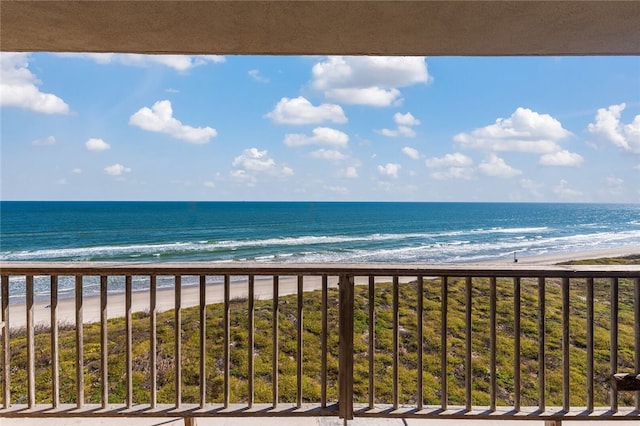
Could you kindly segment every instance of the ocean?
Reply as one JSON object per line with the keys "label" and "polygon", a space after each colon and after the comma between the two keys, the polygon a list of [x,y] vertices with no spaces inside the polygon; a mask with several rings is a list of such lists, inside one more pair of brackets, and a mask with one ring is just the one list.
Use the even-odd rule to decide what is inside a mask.
{"label": "ocean", "polygon": [[515,251],[522,256],[587,250],[640,244],[640,205],[586,204],[478,203],[233,202],[4,202],[0,203],[0,261],[132,261],[141,262],[194,261],[226,262],[231,261],[283,262],[415,262],[446,263],[489,260],[511,257]]}
{"label": "ocean", "polygon": [[1,201],[0,206],[0,261],[77,261],[166,262],[172,261],[333,263],[338,262],[406,262],[447,263],[470,262],[530,256],[636,245],[640,244],[640,205],[626,204],[480,203],[316,202],[27,202]]}

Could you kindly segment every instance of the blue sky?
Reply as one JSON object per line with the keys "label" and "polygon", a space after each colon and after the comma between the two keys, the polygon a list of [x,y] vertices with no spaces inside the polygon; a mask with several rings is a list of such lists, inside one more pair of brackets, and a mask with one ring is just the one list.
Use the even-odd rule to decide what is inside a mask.
{"label": "blue sky", "polygon": [[0,81],[1,157],[1,195],[3,200],[282,200],[503,201],[640,202],[640,57],[402,57],[154,56],[107,54],[2,53]]}

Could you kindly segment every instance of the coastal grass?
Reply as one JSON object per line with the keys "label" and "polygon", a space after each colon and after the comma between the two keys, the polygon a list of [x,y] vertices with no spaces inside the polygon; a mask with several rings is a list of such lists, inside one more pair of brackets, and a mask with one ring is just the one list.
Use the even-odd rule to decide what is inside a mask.
{"label": "coastal grass", "polygon": [[[447,370],[441,372],[441,297],[440,280],[424,280],[423,342],[417,342],[417,282],[401,284],[399,288],[399,392],[401,404],[415,404],[417,396],[417,346],[423,344],[423,387],[425,405],[440,404],[440,390],[445,374],[449,388],[449,404],[465,404],[465,278],[450,278],[448,283]],[[377,283],[374,301],[368,301],[368,286],[356,286],[355,291],[354,324],[354,402],[366,402],[369,389],[368,332],[368,305],[375,305],[375,337],[374,370],[375,398],[378,403],[392,403],[393,329],[393,286],[389,283]],[[148,403],[150,399],[150,370],[157,369],[157,403],[175,403],[174,310],[157,314],[157,346],[155,367],[150,364],[149,313],[133,313],[132,329],[133,403]],[[475,277],[472,282],[472,369],[473,405],[489,405],[489,279]],[[521,385],[523,406],[538,404],[538,279],[521,279]],[[498,405],[512,405],[514,396],[514,354],[513,279],[497,279],[497,365]],[[303,366],[302,389],[303,401],[318,402],[321,396],[321,365],[322,307],[321,292],[303,293]],[[572,405],[584,405],[586,401],[586,288],[583,280],[570,280],[570,400]],[[562,406],[562,373],[561,280],[546,279],[546,401],[548,406]],[[297,312],[297,295],[279,297],[278,381],[280,402],[296,402]],[[594,342],[595,405],[609,405],[610,296],[609,281],[595,279]],[[235,403],[248,401],[248,337],[249,315],[247,299],[233,299],[230,306],[230,402]],[[255,300],[254,401],[258,403],[272,401],[272,335],[273,301]],[[224,367],[223,304],[211,304],[206,307],[206,402],[223,403]],[[182,402],[198,403],[200,386],[199,369],[200,323],[198,307],[182,309],[181,350],[182,362]],[[109,403],[123,403],[126,398],[126,338],[124,317],[107,321]],[[633,372],[634,341],[633,280],[620,279],[618,372]],[[85,403],[100,403],[100,324],[84,324],[84,360]],[[75,328],[67,324],[59,330],[60,403],[76,403],[75,352]],[[11,330],[11,403],[27,403],[27,343],[25,330]],[[338,398],[338,290],[329,289],[328,321],[327,396],[331,402]],[[51,402],[51,344],[49,331],[40,327],[35,333],[36,400],[40,403]],[[620,393],[620,405],[633,405],[633,393]],[[640,263],[640,257],[604,261]]]}
{"label": "coastal grass", "polygon": [[618,257],[608,257],[593,259],[574,260],[566,262],[560,264],[573,265],[640,265],[640,254],[637,255],[633,255]]}

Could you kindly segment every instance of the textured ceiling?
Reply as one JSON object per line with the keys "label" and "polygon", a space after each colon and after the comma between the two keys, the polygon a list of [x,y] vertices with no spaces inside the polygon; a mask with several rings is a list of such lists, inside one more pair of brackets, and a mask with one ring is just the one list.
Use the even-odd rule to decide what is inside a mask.
{"label": "textured ceiling", "polygon": [[55,1],[1,0],[0,5],[0,48],[4,51],[60,51],[213,54],[358,54],[429,55],[563,55],[640,54],[640,1],[371,1],[330,1],[296,0],[281,1],[219,0],[178,1],[170,0],[151,1],[59,0]]}

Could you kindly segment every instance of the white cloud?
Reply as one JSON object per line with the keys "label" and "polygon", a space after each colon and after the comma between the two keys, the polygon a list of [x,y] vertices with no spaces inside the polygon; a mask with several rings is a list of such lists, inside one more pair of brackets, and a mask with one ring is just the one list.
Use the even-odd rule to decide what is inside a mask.
{"label": "white cloud", "polygon": [[225,56],[215,55],[196,55],[192,56],[186,55],[167,55],[163,54],[155,55],[108,53],[58,53],[59,56],[74,58],[84,58],[89,59],[99,64],[109,64],[114,63],[131,66],[145,67],[156,64],[166,66],[180,72],[186,72],[192,68],[210,63],[222,63],[226,61]]}
{"label": "white cloud", "polygon": [[108,175],[115,176],[120,176],[126,173],[129,173],[133,170],[118,163],[111,166],[106,167],[104,170]]}
{"label": "white cloud", "polygon": [[402,103],[400,98],[401,92],[397,89],[384,89],[377,87],[369,88],[352,88],[332,89],[325,92],[325,95],[328,99],[345,104],[367,105],[377,107],[386,107],[398,103]]}
{"label": "white cloud", "polygon": [[256,69],[251,69],[253,70],[248,71],[248,75],[253,79],[258,82],[263,83],[268,83],[271,81],[267,78],[263,77],[260,73],[260,71]]}
{"label": "white cloud", "polygon": [[209,142],[209,140],[217,135],[217,131],[210,127],[199,127],[195,128],[187,125],[183,125],[180,121],[174,118],[171,103],[168,99],[156,102],[151,108],[144,107],[139,110],[130,117],[129,124],[137,126],[145,130],[167,134],[177,139],[183,140],[192,143],[201,144]]}
{"label": "white cloud", "polygon": [[419,151],[411,147],[407,146],[402,148],[402,153],[411,158],[415,160],[419,159],[420,155]]}
{"label": "white cloud", "polygon": [[355,166],[349,166],[339,172],[338,176],[342,178],[351,179],[357,178],[358,176],[357,167]]}
{"label": "white cloud", "polygon": [[29,55],[25,53],[10,53],[2,52],[0,55],[0,74],[2,78],[0,80],[0,106],[10,106],[17,107],[33,111],[38,113],[51,114],[69,114],[69,106],[59,97],[53,94],[41,92],[38,87],[41,83],[29,69]]}
{"label": "white cloud", "polygon": [[483,174],[487,176],[497,177],[504,178],[510,178],[522,174],[521,171],[510,166],[501,158],[494,154],[490,154],[487,159],[482,162],[478,167],[478,170]]}
{"label": "white cloud", "polygon": [[454,179],[469,180],[473,178],[473,169],[466,167],[450,167],[445,170],[439,170],[431,173],[431,177],[437,180],[445,180]]}
{"label": "white cloud", "polygon": [[538,163],[545,166],[579,166],[583,161],[583,157],[579,154],[570,152],[566,150],[556,152],[542,155]]}
{"label": "white cloud", "polygon": [[447,154],[443,157],[434,157],[426,160],[425,162],[426,166],[430,168],[447,167],[468,167],[472,165],[473,161],[471,158],[460,153],[455,153],[451,154]]}
{"label": "white cloud", "polygon": [[398,128],[394,130],[390,129],[382,129],[377,132],[385,136],[392,137],[416,137],[416,132],[412,128],[405,126],[398,126]]}
{"label": "white cloud", "polygon": [[555,195],[564,200],[575,200],[579,199],[583,196],[582,192],[575,190],[569,187],[567,181],[563,179],[559,183],[559,184],[552,189]]}
{"label": "white cloud", "polygon": [[612,105],[607,108],[599,108],[595,118],[595,122],[588,125],[588,131],[600,139],[613,144],[627,151],[640,154],[640,115],[636,115],[632,122],[628,124],[621,123],[620,118],[622,112],[626,106],[625,102],[617,105]]}
{"label": "white cloud", "polygon": [[103,140],[98,138],[89,138],[85,143],[86,149],[90,151],[102,151],[110,149],[110,145]]}
{"label": "white cloud", "polygon": [[48,136],[48,137],[32,141],[32,145],[37,146],[47,146],[54,145],[56,144],[56,140],[54,136]]}
{"label": "white cloud", "polygon": [[254,186],[257,181],[256,177],[252,175],[241,169],[231,170],[230,174],[231,178],[239,182],[245,183],[250,187]]}
{"label": "white cloud", "polygon": [[397,125],[397,128],[395,130],[387,129],[382,129],[377,132],[383,135],[390,137],[397,137],[401,136],[406,137],[415,137],[416,133],[412,127],[420,124],[420,121],[415,118],[410,112],[405,114],[397,113],[394,114],[394,121]]}
{"label": "white cloud", "polygon": [[204,183],[203,181],[203,186],[207,188],[215,188],[216,186],[214,182],[212,181],[205,181]]}
{"label": "white cloud", "polygon": [[348,121],[343,110],[339,105],[331,104],[322,104],[318,106],[314,106],[305,98],[300,96],[292,99],[284,97],[278,102],[273,111],[269,112],[266,116],[275,122],[281,124],[303,125],[308,124],[318,124],[328,121],[341,124]]}
{"label": "white cloud", "polygon": [[286,166],[279,165],[268,155],[268,151],[266,150],[261,151],[256,148],[250,148],[244,150],[241,155],[237,156],[232,163],[233,166],[239,168],[235,171],[237,179],[238,176],[244,177],[251,173],[263,173],[279,177],[287,177],[293,175],[294,173],[292,169]]}
{"label": "white cloud", "polygon": [[82,169],[78,168],[74,168],[72,171],[73,174],[80,174],[82,173]]}
{"label": "white cloud", "polygon": [[349,139],[348,135],[338,130],[325,127],[320,127],[313,129],[311,136],[303,134],[285,134],[284,144],[290,147],[296,147],[308,145],[324,145],[340,147],[345,147],[348,145]]}
{"label": "white cloud", "polygon": [[333,56],[315,64],[312,70],[312,86],[316,89],[322,91],[326,98],[345,104],[357,104],[375,106],[387,106],[399,103],[401,94],[398,88],[404,87],[419,83],[426,83],[430,79],[427,69],[427,65],[424,57],[395,57],[373,56]]}
{"label": "white cloud", "polygon": [[447,169],[445,170],[437,170],[431,173],[431,177],[437,180],[459,179],[468,180],[473,177],[473,170],[472,166],[473,162],[471,158],[460,153],[455,153],[451,154],[447,154],[443,157],[433,157],[426,160],[425,164],[428,168],[437,169]]}
{"label": "white cloud", "polygon": [[401,167],[401,165],[396,163],[388,163],[385,165],[379,165],[377,169],[378,169],[379,174],[383,175],[384,176],[394,178],[394,179],[398,177],[398,173]]}
{"label": "white cloud", "polygon": [[400,125],[407,126],[415,126],[421,124],[420,120],[417,119],[409,112],[405,114],[397,113],[394,114],[394,120],[400,127]]}
{"label": "white cloud", "polygon": [[311,158],[321,159],[331,161],[339,161],[343,160],[347,158],[344,154],[339,151],[335,150],[331,150],[319,149],[310,153]]}
{"label": "white cloud", "polygon": [[570,136],[570,132],[563,128],[560,122],[548,114],[540,114],[529,109],[520,107],[508,118],[498,118],[495,123],[475,130],[470,133],[460,133],[454,136],[455,141],[468,148],[496,151],[508,151],[545,154],[560,151],[559,141]]}

